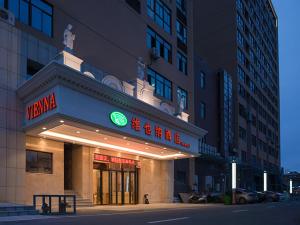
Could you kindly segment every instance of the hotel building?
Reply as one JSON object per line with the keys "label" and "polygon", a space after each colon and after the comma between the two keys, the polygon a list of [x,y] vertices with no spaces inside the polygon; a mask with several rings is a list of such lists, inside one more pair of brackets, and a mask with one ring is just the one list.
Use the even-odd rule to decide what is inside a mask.
{"label": "hotel building", "polygon": [[33,194],[75,194],[84,205],[103,204],[133,204],[142,203],[144,194],[149,194],[149,202],[172,202],[178,177],[182,178],[181,168],[186,168],[185,185],[191,185],[194,181],[195,162],[194,157],[198,156],[200,141],[207,132],[195,125],[194,110],[193,21],[193,2],[181,0],[174,1],[152,0],[145,1],[129,0],[82,1],[0,0],[0,181],[0,202],[10,202],[31,204]]}

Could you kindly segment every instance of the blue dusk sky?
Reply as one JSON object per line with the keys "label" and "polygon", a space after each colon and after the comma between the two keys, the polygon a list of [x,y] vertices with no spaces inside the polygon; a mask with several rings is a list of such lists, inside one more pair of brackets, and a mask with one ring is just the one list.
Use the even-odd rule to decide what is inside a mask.
{"label": "blue dusk sky", "polygon": [[272,0],[277,14],[279,23],[279,50],[280,84],[281,126],[281,153],[282,165],[286,170],[291,171],[295,170],[300,172],[300,95],[300,0]]}

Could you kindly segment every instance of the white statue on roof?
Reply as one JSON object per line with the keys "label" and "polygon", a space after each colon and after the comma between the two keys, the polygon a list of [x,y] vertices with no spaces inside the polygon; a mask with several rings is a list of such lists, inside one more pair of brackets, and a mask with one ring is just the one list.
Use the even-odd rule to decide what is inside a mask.
{"label": "white statue on roof", "polygon": [[64,38],[63,43],[65,46],[65,51],[70,52],[68,53],[72,53],[73,49],[74,42],[75,38],[75,34],[74,34],[71,32],[72,26],[71,24],[68,24],[67,27],[64,32]]}
{"label": "white statue on roof", "polygon": [[145,74],[145,70],[146,66],[144,62],[143,63],[143,59],[142,57],[138,57],[137,66],[137,72],[138,78],[142,80],[146,80]]}

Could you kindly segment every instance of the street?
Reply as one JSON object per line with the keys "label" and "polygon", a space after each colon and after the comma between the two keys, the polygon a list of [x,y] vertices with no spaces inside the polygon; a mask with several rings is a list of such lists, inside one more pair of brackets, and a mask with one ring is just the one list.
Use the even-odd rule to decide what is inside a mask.
{"label": "street", "polygon": [[56,225],[60,224],[69,225],[77,225],[81,224],[88,225],[96,225],[101,224],[118,225],[159,224],[165,225],[172,224],[192,225],[196,224],[211,225],[223,224],[238,225],[300,225],[300,201],[295,201],[291,202],[269,203],[243,205],[228,206],[222,205],[201,205],[190,208],[151,210],[147,211],[141,210],[126,212],[97,212],[81,213],[75,216],[49,217],[22,221],[0,222],[0,224],[13,225],[13,224],[32,225]]}

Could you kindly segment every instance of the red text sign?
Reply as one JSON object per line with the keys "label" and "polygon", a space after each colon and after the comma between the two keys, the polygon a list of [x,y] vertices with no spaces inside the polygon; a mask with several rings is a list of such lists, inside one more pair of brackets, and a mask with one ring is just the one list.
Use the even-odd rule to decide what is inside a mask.
{"label": "red text sign", "polygon": [[141,124],[141,120],[139,118],[135,117],[131,119],[131,128],[135,131],[140,132],[142,126],[144,129],[144,131],[145,135],[150,136],[152,135],[152,128],[153,130],[153,132],[156,138],[161,139],[165,138],[164,139],[169,142],[173,141],[176,145],[179,145],[186,148],[190,148],[190,144],[184,142],[180,139],[180,135],[178,132],[174,132],[174,133],[169,129],[164,129],[159,126],[160,125],[155,125],[153,128],[151,125],[149,122],[145,122],[144,124]]}
{"label": "red text sign", "polygon": [[130,159],[122,158],[111,156],[99,154],[94,154],[94,160],[96,161],[100,161],[104,162],[113,163],[126,164],[135,165],[137,164],[135,160]]}
{"label": "red text sign", "polygon": [[56,94],[52,93],[47,96],[40,99],[27,107],[27,119],[30,120],[31,120],[40,116],[45,113],[54,109],[57,107],[56,102],[55,95]]}

